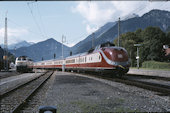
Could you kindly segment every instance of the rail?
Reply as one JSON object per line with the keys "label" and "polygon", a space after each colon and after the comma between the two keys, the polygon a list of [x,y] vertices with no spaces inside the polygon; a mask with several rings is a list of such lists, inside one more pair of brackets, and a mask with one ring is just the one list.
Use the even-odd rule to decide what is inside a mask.
{"label": "rail", "polygon": [[[84,74],[82,72],[83,75],[88,76],[92,76],[97,78],[104,79],[111,81],[122,83],[129,85],[138,87],[152,91],[159,92],[160,94],[158,95],[169,96],[170,94],[170,86],[168,85],[164,85],[156,83],[141,81],[140,82],[140,78],[150,79],[157,80],[170,81],[170,78],[168,77],[152,76],[143,75],[139,75],[135,74],[136,75],[131,74],[127,74],[121,77],[117,77],[110,75],[105,75],[107,74],[101,75],[98,74],[100,73],[94,74],[95,73],[91,74],[92,73]],[[135,77],[139,79],[132,79],[130,78]]]}
{"label": "rail", "polygon": [[23,85],[16,88],[6,93],[2,96],[1,97],[0,102],[1,100],[1,109],[0,111],[2,112],[6,112],[19,113],[22,108],[28,101],[38,90],[45,82],[46,81],[48,80],[53,73],[54,72],[48,72],[46,73],[42,76],[41,76],[34,80],[24,84]]}

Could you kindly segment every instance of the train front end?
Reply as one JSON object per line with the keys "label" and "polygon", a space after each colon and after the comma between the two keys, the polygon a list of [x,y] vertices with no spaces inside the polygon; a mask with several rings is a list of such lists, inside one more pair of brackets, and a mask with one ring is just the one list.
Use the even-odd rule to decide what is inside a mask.
{"label": "train front end", "polygon": [[126,50],[124,48],[120,47],[113,46],[111,47],[104,48],[100,49],[102,50],[102,55],[109,66],[112,67],[113,71],[113,73],[116,73],[118,75],[122,75],[128,72],[129,70],[130,64],[128,54]]}
{"label": "train front end", "polygon": [[32,67],[31,67],[33,62],[31,61],[32,60],[25,56],[19,56],[21,57],[17,57],[15,62],[16,66],[16,71],[19,72],[31,72],[32,71]]}

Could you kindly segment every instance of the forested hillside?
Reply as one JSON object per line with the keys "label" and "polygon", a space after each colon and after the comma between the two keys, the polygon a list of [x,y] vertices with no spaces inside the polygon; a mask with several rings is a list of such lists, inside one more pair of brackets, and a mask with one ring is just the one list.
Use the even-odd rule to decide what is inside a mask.
{"label": "forested hillside", "polygon": [[[124,34],[122,34],[120,40],[122,48],[123,47],[127,49],[129,56],[131,60],[132,66],[134,66],[136,65],[137,47],[134,46],[134,44],[141,44],[141,46],[139,48],[140,63],[145,62],[143,61],[148,61],[152,60],[157,61],[168,61],[168,60],[165,56],[165,51],[163,49],[163,45],[170,45],[170,32],[163,32],[160,28],[156,27],[146,27],[148,28],[144,29],[145,30],[139,29],[134,32],[128,32]],[[117,37],[114,42],[115,44],[116,46],[117,44],[117,39],[118,41]]]}

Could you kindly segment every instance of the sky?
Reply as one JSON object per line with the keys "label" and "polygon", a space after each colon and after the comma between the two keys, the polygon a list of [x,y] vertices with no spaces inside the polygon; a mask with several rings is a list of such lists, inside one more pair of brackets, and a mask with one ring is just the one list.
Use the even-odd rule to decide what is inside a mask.
{"label": "sky", "polygon": [[164,1],[164,2],[134,1],[50,1],[40,1],[36,2],[30,1],[29,2],[25,1],[7,1],[1,1],[0,4],[0,44],[4,43],[4,32],[5,20],[6,14],[8,19],[8,44],[13,44],[25,40],[28,42],[34,42],[34,43],[45,40],[50,38],[54,38],[56,40],[60,42],[62,41],[62,36],[66,36],[66,41],[64,44],[70,47],[82,40],[108,22],[112,22],[117,21],[119,17],[122,19],[129,15],[132,15],[133,13],[137,14],[141,16],[145,13],[153,9],[158,9],[170,11],[170,2]]}

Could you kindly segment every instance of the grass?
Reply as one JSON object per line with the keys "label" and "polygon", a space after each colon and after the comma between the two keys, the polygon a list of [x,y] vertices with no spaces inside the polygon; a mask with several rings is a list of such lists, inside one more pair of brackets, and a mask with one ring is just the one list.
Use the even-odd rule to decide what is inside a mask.
{"label": "grass", "polygon": [[116,98],[114,99],[104,99],[100,102],[96,103],[97,102],[91,102],[79,101],[81,100],[77,101],[74,101],[70,102],[71,105],[76,106],[81,109],[81,112],[136,112],[139,110],[133,110],[129,108],[126,108],[122,106],[125,100],[121,98]]}
{"label": "grass", "polygon": [[[143,62],[141,67],[139,68],[141,69],[154,70],[159,70],[170,71],[170,62],[165,62],[151,61],[146,61],[144,62]],[[137,67],[129,67],[132,69],[137,69]]]}
{"label": "grass", "polygon": [[96,112],[97,108],[97,104],[84,102],[85,101],[74,101],[70,103],[73,104],[71,105],[78,106],[81,110],[83,112]]}
{"label": "grass", "polygon": [[[140,69],[153,70],[159,70],[170,71],[170,62],[165,62],[151,61],[146,61],[142,63],[142,67],[140,67]],[[137,69],[137,67],[129,67],[132,69]]]}
{"label": "grass", "polygon": [[150,61],[146,61],[142,63],[142,67],[145,68],[158,69],[170,69],[170,63],[166,62]]}
{"label": "grass", "polygon": [[133,110],[129,108],[125,108],[121,106],[117,108],[116,108],[114,112],[140,112],[138,109],[134,110]]}

